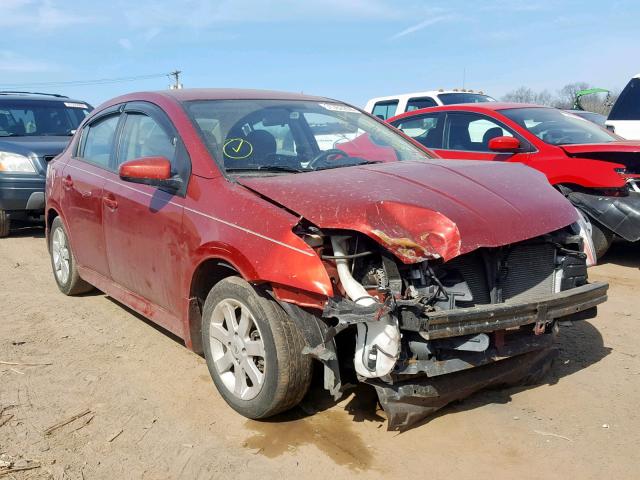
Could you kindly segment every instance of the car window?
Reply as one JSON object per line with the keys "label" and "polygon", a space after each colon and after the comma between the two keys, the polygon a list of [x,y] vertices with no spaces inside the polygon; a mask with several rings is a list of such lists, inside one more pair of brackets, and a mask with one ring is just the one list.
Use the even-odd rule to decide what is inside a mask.
{"label": "car window", "polygon": [[444,118],[443,114],[438,113],[434,114],[424,115],[403,119],[393,123],[398,128],[406,134],[428,148],[442,148]]}
{"label": "car window", "polygon": [[386,101],[375,103],[372,114],[380,119],[385,120],[395,115],[396,109],[398,104],[398,100],[394,100],[390,101]]}
{"label": "car window", "polygon": [[500,110],[500,113],[526,129],[531,133],[546,143],[553,145],[581,144],[592,143],[606,143],[616,141],[618,138],[599,126],[585,119],[569,113],[553,108],[536,107],[534,108],[516,108]]}
{"label": "car window", "polygon": [[466,103],[476,103],[493,102],[496,100],[491,97],[486,95],[481,94],[469,93],[442,93],[437,96],[444,105],[448,105]]}
{"label": "car window", "polygon": [[408,112],[424,108],[433,107],[438,105],[434,99],[430,97],[421,97],[419,98],[412,98],[408,100],[407,105],[405,111]]}
{"label": "car window", "polygon": [[156,120],[144,114],[136,113],[128,113],[126,117],[122,132],[122,136],[119,149],[118,162],[120,164],[133,159],[147,157],[161,156],[166,158],[173,162],[175,157],[176,145],[175,138],[169,135]]}
{"label": "car window", "polygon": [[482,115],[470,113],[461,113],[455,112],[447,115],[446,139],[446,149],[452,150],[490,152],[488,145],[491,139],[503,136],[513,136],[513,133],[496,121]]}
{"label": "car window", "polygon": [[280,124],[269,125],[262,121],[255,123],[251,126],[252,131],[266,132],[263,134],[255,134],[257,135],[261,135],[265,138],[273,137],[275,140],[276,149],[275,153],[278,155],[284,155],[295,156],[297,152],[296,144],[291,129],[289,122],[284,122]]}
{"label": "car window", "polygon": [[305,112],[303,115],[315,139],[317,145],[320,150],[324,150],[338,148],[340,144],[354,139],[360,133],[357,127],[340,118],[322,113],[312,112]]}
{"label": "car window", "polygon": [[243,100],[208,100],[185,102],[188,113],[217,164],[228,173],[235,175],[269,175],[285,173],[301,173],[332,168],[341,168],[370,163],[425,159],[430,156],[398,133],[395,129],[348,105],[329,101],[247,99]]}
{"label": "car window", "polygon": [[86,160],[92,163],[108,168],[109,166],[114,136],[119,119],[119,114],[100,119],[90,125],[84,131],[84,144],[81,156]]}
{"label": "car window", "polygon": [[14,137],[33,136],[68,136],[72,134],[91,109],[89,105],[81,103],[56,101],[28,100],[18,100],[0,101],[0,137],[10,136]]}

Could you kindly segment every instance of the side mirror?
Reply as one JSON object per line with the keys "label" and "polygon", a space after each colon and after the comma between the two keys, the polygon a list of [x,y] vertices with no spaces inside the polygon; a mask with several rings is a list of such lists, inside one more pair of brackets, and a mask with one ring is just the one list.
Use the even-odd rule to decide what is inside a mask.
{"label": "side mirror", "polygon": [[142,158],[134,159],[121,164],[119,168],[119,175],[121,179],[131,182],[158,186],[171,179],[171,163],[166,157],[144,157]]}
{"label": "side mirror", "polygon": [[521,146],[519,141],[517,138],[505,136],[502,136],[491,139],[488,144],[488,148],[493,151],[504,153],[514,153],[520,150]]}

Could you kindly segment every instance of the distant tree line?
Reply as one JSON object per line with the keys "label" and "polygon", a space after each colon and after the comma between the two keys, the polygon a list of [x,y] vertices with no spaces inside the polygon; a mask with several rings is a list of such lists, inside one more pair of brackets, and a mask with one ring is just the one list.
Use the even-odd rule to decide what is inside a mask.
{"label": "distant tree line", "polygon": [[[554,94],[548,90],[536,91],[526,86],[522,86],[505,94],[501,99],[503,102],[528,103],[550,106],[563,109],[571,109],[574,104],[576,93],[581,90],[585,90],[594,87],[585,82],[575,82],[564,86]],[[617,91],[612,91],[609,95],[602,93],[583,96],[579,101],[584,110],[608,115],[619,94]]]}

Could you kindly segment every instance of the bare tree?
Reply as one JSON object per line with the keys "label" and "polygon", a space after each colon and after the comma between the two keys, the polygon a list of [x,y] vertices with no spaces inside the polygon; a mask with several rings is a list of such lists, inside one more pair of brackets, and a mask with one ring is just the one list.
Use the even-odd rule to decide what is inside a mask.
{"label": "bare tree", "polygon": [[554,105],[558,108],[569,109],[573,107],[576,95],[579,91],[584,90],[591,88],[589,84],[585,82],[575,82],[566,85],[558,91],[558,99]]}
{"label": "bare tree", "polygon": [[525,86],[521,86],[515,90],[509,92],[502,97],[502,100],[506,102],[523,103],[527,103],[543,105],[551,105],[554,100],[550,92],[544,90],[540,92],[536,92],[530,88]]}
{"label": "bare tree", "polygon": [[[585,82],[575,82],[566,85],[559,90],[555,96],[547,90],[537,92],[527,86],[522,86],[505,94],[501,99],[506,102],[527,103],[551,106],[562,109],[569,109],[573,108],[575,102],[576,96],[579,91],[591,88],[589,84]],[[608,115],[620,92],[613,92],[608,95],[604,93],[595,94],[582,97],[580,101],[581,106],[585,110]]]}

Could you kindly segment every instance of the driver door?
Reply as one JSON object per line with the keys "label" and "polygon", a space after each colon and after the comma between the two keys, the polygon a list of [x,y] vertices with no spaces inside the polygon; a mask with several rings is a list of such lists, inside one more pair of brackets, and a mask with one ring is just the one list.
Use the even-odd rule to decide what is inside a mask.
{"label": "driver door", "polygon": [[[530,154],[527,142],[497,120],[485,115],[468,112],[447,112],[444,124],[444,134],[442,148],[434,149],[437,154],[444,158],[467,160],[508,161],[513,162],[526,162]],[[511,153],[503,153],[491,151],[488,145],[490,140],[501,136],[517,137],[520,141],[523,148],[521,152]]]}
{"label": "driver door", "polygon": [[[114,167],[104,188],[103,216],[104,220],[104,233],[111,277],[119,285],[175,316],[180,316],[181,300],[177,287],[181,282],[185,252],[182,236],[182,227],[184,196],[190,172],[190,160],[177,132],[167,117],[158,107],[141,102],[126,105]],[[178,175],[183,179],[184,191],[172,191],[159,187],[128,182],[121,179],[118,174],[119,165],[133,158],[160,156],[170,159],[173,174]],[[173,325],[163,325],[174,332]]]}

